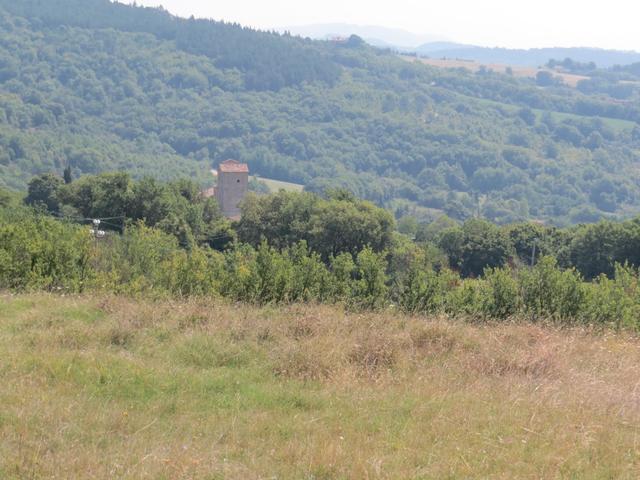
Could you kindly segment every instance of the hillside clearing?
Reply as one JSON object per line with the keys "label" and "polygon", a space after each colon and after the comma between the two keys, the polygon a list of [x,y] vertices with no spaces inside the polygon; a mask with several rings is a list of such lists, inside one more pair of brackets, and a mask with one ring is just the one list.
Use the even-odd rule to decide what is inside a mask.
{"label": "hillside clearing", "polygon": [[538,72],[543,71],[547,71],[551,73],[556,77],[560,77],[565,84],[571,87],[575,88],[581,80],[588,80],[590,77],[582,75],[573,74],[559,71],[554,69],[529,67],[503,64],[477,62],[472,60],[454,59],[419,58],[408,56],[402,56],[403,59],[410,61],[417,61],[424,64],[440,68],[446,68],[450,69],[463,68],[473,73],[477,72],[483,67],[489,70],[499,73],[507,73],[510,68],[512,76],[523,78],[535,78]]}
{"label": "hillside clearing", "polygon": [[304,185],[288,182],[270,179],[259,176],[251,176],[250,179],[255,179],[265,184],[269,189],[271,193],[277,192],[280,190],[299,192],[303,191]]}
{"label": "hillside clearing", "polygon": [[[631,131],[637,124],[632,121],[606,117],[590,116],[586,116],[570,113],[533,108],[531,109],[536,115],[536,120],[540,121],[545,114],[549,114],[554,121],[559,122],[566,120],[571,120],[578,121],[591,118],[600,120],[607,127],[618,133],[625,131]],[[515,113],[522,108],[516,105],[500,102],[494,100],[474,97],[466,95],[458,94],[459,97],[468,99],[481,105],[497,107]]]}
{"label": "hillside clearing", "polygon": [[305,306],[259,309],[207,301],[145,303],[117,297],[59,297],[44,295],[0,296],[0,377],[0,478],[559,478],[636,478],[640,463],[638,436],[640,429],[639,377],[640,341],[628,335],[518,324],[482,326],[431,318],[415,318],[386,314],[347,314],[336,308]]}

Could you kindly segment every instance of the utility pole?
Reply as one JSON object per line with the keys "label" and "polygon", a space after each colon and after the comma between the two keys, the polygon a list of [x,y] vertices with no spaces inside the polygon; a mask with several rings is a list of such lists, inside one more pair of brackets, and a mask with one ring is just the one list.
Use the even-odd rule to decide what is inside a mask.
{"label": "utility pole", "polygon": [[538,239],[536,238],[537,239],[533,239],[533,243],[531,261],[531,267],[534,267],[535,263],[536,247]]}

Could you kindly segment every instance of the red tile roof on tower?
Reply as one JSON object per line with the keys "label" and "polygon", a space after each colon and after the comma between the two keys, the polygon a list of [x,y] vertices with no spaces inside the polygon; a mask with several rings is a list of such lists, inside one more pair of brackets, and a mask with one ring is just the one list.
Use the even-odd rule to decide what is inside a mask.
{"label": "red tile roof on tower", "polygon": [[219,171],[229,173],[249,173],[248,165],[244,163],[241,163],[235,160],[226,160],[219,165]]}

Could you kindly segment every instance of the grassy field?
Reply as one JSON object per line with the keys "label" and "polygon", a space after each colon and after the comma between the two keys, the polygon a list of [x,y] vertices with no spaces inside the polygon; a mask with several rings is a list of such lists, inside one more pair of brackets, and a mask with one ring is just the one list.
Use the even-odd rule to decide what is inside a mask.
{"label": "grassy field", "polygon": [[[496,72],[504,73],[508,65],[496,64],[483,64],[466,60],[440,59],[431,59],[402,56],[405,60],[413,62],[418,61],[425,64],[439,68],[465,68],[472,72],[478,71],[482,65]],[[568,113],[552,111],[548,111],[556,121],[562,121],[566,119],[579,120],[587,118],[599,118],[607,126],[618,132],[625,130],[631,130],[635,127],[636,123],[632,121],[605,117],[589,117]],[[554,75],[562,77],[565,83],[570,86],[575,87],[580,80],[590,78],[583,76],[570,74],[547,69],[542,70],[551,71]],[[462,97],[466,97],[474,100],[481,104],[488,105],[493,105],[515,111],[522,107],[514,105],[508,104],[486,99],[471,97],[459,94]],[[519,77],[534,77],[540,69],[528,67],[511,66],[514,76]],[[547,110],[535,109],[531,109],[537,114],[538,121]]]}
{"label": "grassy field", "polygon": [[436,479],[451,478],[638,478],[640,467],[640,340],[624,334],[598,333],[534,325],[512,324],[480,326],[433,318],[416,318],[388,314],[348,314],[337,308],[306,306],[256,308],[204,301],[146,303],[115,297],[59,297],[43,295],[0,296],[0,478],[256,479],[261,478],[307,479],[360,478]]}
{"label": "grassy field", "polygon": [[493,63],[483,63],[470,60],[452,59],[418,58],[410,56],[402,56],[403,59],[413,62],[417,61],[424,64],[440,68],[454,69],[463,68],[475,73],[483,67],[498,73],[506,73],[510,68],[512,76],[524,78],[535,78],[538,72],[543,71],[547,71],[560,78],[567,85],[575,88],[581,80],[586,80],[591,78],[587,76],[568,73],[546,68],[541,68],[512,65]]}
{"label": "grassy field", "polygon": [[278,192],[280,189],[287,191],[300,192],[304,190],[304,185],[281,181],[269,179],[257,176],[252,176],[251,179],[254,178],[263,183],[266,184],[272,193]]}
{"label": "grassy field", "polygon": [[[604,125],[619,133],[625,130],[630,131],[635,127],[636,123],[632,121],[605,117],[593,117],[561,112],[538,109],[532,109],[536,116],[539,122],[547,112],[557,123],[567,119],[579,121],[585,119],[596,118],[602,121]],[[471,101],[486,106],[494,106],[498,108],[506,109],[507,111],[516,112],[522,108],[516,105],[509,104],[487,99],[485,99],[458,94],[459,97],[467,98]]]}

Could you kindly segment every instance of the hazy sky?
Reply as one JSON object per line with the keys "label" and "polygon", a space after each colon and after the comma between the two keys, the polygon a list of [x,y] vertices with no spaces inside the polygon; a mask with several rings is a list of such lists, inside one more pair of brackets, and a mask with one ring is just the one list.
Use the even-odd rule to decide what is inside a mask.
{"label": "hazy sky", "polygon": [[263,29],[319,23],[349,23],[363,25],[375,25],[404,29],[415,33],[437,34],[459,42],[491,46],[521,47],[570,46],[589,46],[640,51],[640,0],[440,0],[436,1],[422,0],[170,0],[137,0],[138,4],[153,6],[162,5],[176,15],[203,17],[232,21]]}

